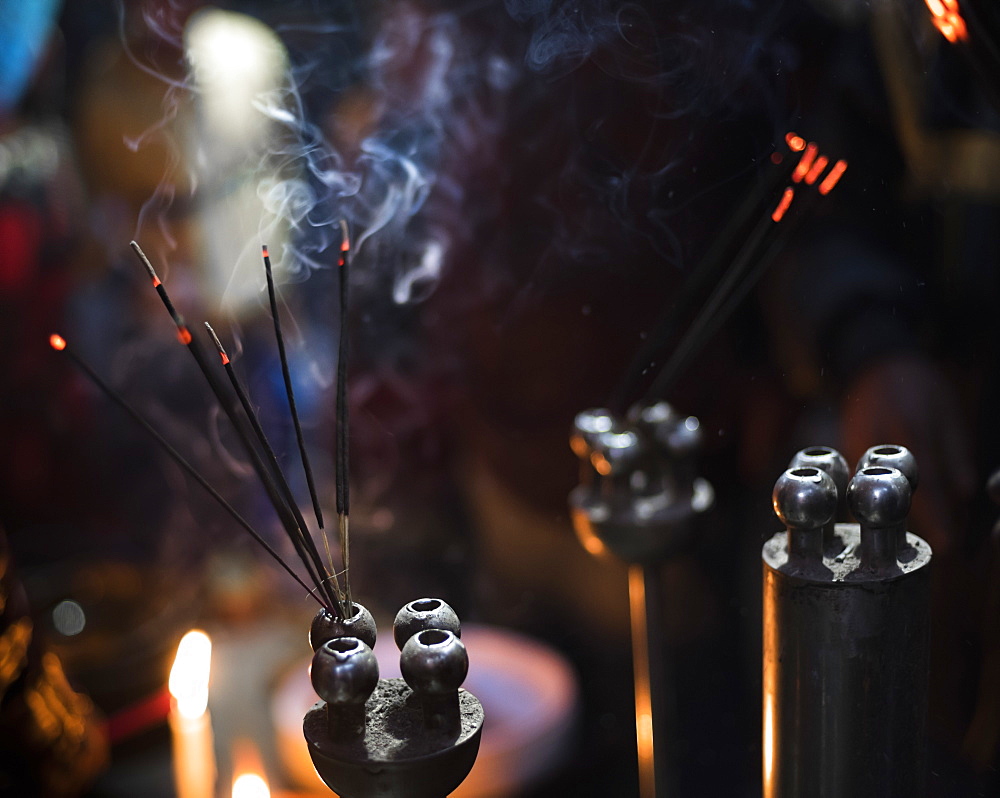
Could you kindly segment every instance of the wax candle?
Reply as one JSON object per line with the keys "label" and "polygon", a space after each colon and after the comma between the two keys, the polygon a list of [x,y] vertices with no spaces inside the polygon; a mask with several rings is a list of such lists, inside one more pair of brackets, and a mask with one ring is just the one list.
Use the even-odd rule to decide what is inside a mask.
{"label": "wax candle", "polygon": [[173,748],[173,767],[177,798],[213,798],[216,778],[214,747],[210,715],[207,708],[211,657],[211,641],[205,633],[199,630],[192,630],[182,637],[170,675],[168,685],[171,696],[170,724]]}

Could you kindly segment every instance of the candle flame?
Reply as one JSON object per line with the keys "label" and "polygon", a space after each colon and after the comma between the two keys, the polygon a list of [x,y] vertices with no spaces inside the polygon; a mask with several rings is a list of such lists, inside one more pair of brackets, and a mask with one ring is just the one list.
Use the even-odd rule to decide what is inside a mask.
{"label": "candle flame", "polygon": [[50,346],[57,351],[61,351],[65,349],[67,345],[65,339],[57,334],[52,334],[49,339]]}
{"label": "candle flame", "polygon": [[262,776],[255,773],[242,773],[234,781],[232,789],[232,798],[270,798],[271,794],[267,783]]}
{"label": "candle flame", "polygon": [[176,702],[177,710],[183,718],[197,718],[204,714],[207,709],[212,644],[207,634],[200,630],[191,630],[181,639],[170,674],[168,684],[169,691]]}
{"label": "candle flame", "polygon": [[925,0],[925,4],[932,14],[932,21],[935,26],[950,43],[968,40],[968,32],[966,24],[960,12],[958,0]]}

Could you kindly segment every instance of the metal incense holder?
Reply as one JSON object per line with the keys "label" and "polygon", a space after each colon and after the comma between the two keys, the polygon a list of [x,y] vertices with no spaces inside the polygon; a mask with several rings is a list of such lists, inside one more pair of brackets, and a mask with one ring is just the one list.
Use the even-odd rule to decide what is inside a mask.
{"label": "metal incense holder", "polygon": [[[774,535],[763,547],[763,798],[872,796],[910,798],[925,795],[925,742],[929,657],[929,581],[931,549],[923,539],[906,531],[906,521],[917,473],[914,458],[903,446],[875,446],[862,458],[850,483],[846,485],[846,464],[836,451],[820,447],[801,451],[775,485],[772,504],[787,530]],[[835,523],[838,503],[844,499],[858,524]]]}
{"label": "metal incense holder", "polygon": [[669,794],[673,779],[662,737],[670,723],[669,710],[670,670],[663,638],[661,566],[666,560],[683,552],[692,540],[694,518],[713,504],[714,491],[708,482],[696,476],[694,457],[702,439],[698,419],[678,415],[667,403],[632,409],[624,421],[605,409],[590,409],[576,416],[570,443],[581,462],[581,484],[570,493],[569,504],[576,533],[585,549],[596,557],[609,552],[628,563],[640,790],[642,798]]}
{"label": "metal incense holder", "polygon": [[405,605],[395,617],[394,638],[401,651],[401,679],[380,679],[374,652],[375,624],[367,610],[360,606],[351,620],[333,619],[322,609],[313,623],[309,638],[315,649],[310,678],[321,700],[305,715],[303,729],[314,766],[326,785],[343,798],[442,798],[458,787],[472,769],[480,746],[484,713],[477,698],[461,687],[468,670],[468,656],[462,643],[460,621],[450,606],[439,599],[421,599]]}

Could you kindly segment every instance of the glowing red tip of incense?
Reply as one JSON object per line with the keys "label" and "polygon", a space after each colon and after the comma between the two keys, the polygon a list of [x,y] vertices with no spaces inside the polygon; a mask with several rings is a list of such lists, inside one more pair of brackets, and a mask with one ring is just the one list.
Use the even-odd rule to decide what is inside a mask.
{"label": "glowing red tip of incense", "polygon": [[801,152],[806,146],[805,140],[792,132],[786,134],[785,139],[786,143],[791,150],[797,152]]}
{"label": "glowing red tip of incense", "polygon": [[152,279],[152,284],[154,288],[158,287],[162,284],[161,281],[158,277],[159,276],[154,275]]}
{"label": "glowing red tip of incense", "polygon": [[225,352],[220,352],[221,361],[224,366],[229,364],[230,360]]}
{"label": "glowing red tip of incense", "polygon": [[182,326],[183,327],[178,327],[177,334],[178,339],[182,344],[187,345],[192,342],[192,336],[190,332],[187,328]]}
{"label": "glowing red tip of incense", "polygon": [[815,162],[812,167],[805,176],[805,180],[806,184],[810,185],[814,184],[821,174],[822,174],[829,162],[825,156],[820,156]]}
{"label": "glowing red tip of incense", "polygon": [[819,186],[818,190],[820,194],[825,195],[829,193],[836,185],[848,167],[848,163],[844,160],[839,160],[834,165],[826,177]]}
{"label": "glowing red tip of incense", "polygon": [[777,223],[781,221],[791,203],[794,196],[794,189],[788,186],[785,190],[779,203],[772,214],[772,220]]}
{"label": "glowing red tip of incense", "polygon": [[935,26],[950,43],[968,40],[968,32],[966,24],[960,12],[958,0],[924,0],[932,15],[932,21]]}
{"label": "glowing red tip of incense", "polygon": [[793,182],[800,182],[810,169],[818,152],[818,146],[814,143],[810,143],[806,148],[802,155],[798,164],[792,175]]}
{"label": "glowing red tip of incense", "polygon": [[783,156],[777,152],[771,153],[770,159],[773,164],[780,164],[783,160]]}
{"label": "glowing red tip of incense", "polygon": [[67,345],[66,340],[57,334],[52,334],[49,339],[50,346],[57,351],[61,351],[65,349]]}
{"label": "glowing red tip of incense", "polygon": [[265,259],[269,257],[269,252],[268,248],[266,245],[262,246],[262,255]]}
{"label": "glowing red tip of incense", "polygon": [[345,238],[342,242],[341,247],[341,251],[346,252],[350,250],[350,243],[349,239]]}

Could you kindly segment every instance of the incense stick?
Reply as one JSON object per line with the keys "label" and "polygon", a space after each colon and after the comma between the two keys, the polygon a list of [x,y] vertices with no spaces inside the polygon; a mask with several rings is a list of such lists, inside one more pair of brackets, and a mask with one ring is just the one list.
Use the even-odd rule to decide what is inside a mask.
{"label": "incense stick", "polygon": [[[210,368],[198,341],[189,331],[180,315],[176,312],[167,292],[148,259],[134,240],[131,246],[146,268],[161,299],[177,327],[179,340],[187,347],[233,427],[286,532],[294,545],[301,534],[307,536],[306,530],[298,530],[297,523],[290,509],[285,503],[241,420],[236,412],[231,399]],[[314,584],[325,594],[330,606],[335,608],[343,616],[343,605],[327,580],[321,579],[318,574],[324,569],[314,569],[309,557],[303,555],[296,545],[297,550],[305,568]]]}
{"label": "incense stick", "polygon": [[714,281],[718,280],[735,239],[754,219],[762,214],[762,208],[769,206],[776,194],[789,178],[793,169],[792,159],[788,159],[780,169],[769,169],[761,185],[755,185],[715,239],[709,250],[682,286],[678,295],[668,306],[655,324],[648,343],[639,350],[618,386],[608,405],[614,411],[620,413],[626,410],[629,397],[634,393],[643,374],[656,366],[656,362],[682,322],[694,308],[697,297]]}
{"label": "incense stick", "polygon": [[[786,184],[774,209],[759,219],[737,251],[716,286],[694,318],[669,358],[645,392],[639,404],[661,398],[672,386],[683,370],[730,315],[760,278],[778,250],[785,233],[803,216],[802,203],[813,204],[818,196],[809,191],[809,198],[796,203],[793,220],[783,223],[795,197],[796,188]],[[712,250],[682,289],[681,294],[658,324],[653,342],[641,350],[613,399],[613,406],[622,412],[631,385],[650,367],[656,355],[666,344],[701,285],[711,278],[716,263],[724,254],[730,242],[727,238],[745,227],[745,220],[737,224],[731,221],[727,228],[728,232]],[[802,154],[794,169],[784,168],[765,184],[764,198],[774,197],[774,189],[790,177],[791,183],[801,184],[800,193],[818,181],[830,160],[819,154],[819,146],[789,132],[785,139],[791,150]],[[836,186],[847,167],[847,162],[839,159],[816,189],[818,195],[826,195]],[[756,212],[760,214],[760,200],[744,203],[736,218]],[[779,163],[783,160],[780,155],[771,162]]]}
{"label": "incense stick", "polygon": [[326,572],[304,520],[267,437],[262,428],[256,413],[245,391],[237,378],[230,359],[219,338],[209,322],[204,323],[217,348],[226,374],[256,437],[270,464],[275,481],[295,519],[301,534],[292,542],[301,544],[300,556],[307,555],[312,561],[318,573],[323,575],[324,580],[332,578],[331,586],[338,599],[343,600],[341,591],[332,568]]}
{"label": "incense stick", "polygon": [[69,348],[65,338],[55,334],[50,337],[50,345],[57,351],[63,352],[103,393],[123,410],[156,441],[163,451],[193,479],[247,532],[262,546],[265,550],[308,594],[322,606],[327,607],[324,603],[288,565],[284,560],[268,543],[196,469],[140,414],[114,389],[104,381],[90,365]]}
{"label": "incense stick", "polygon": [[[789,189],[785,189],[781,202],[776,210],[760,219],[737,254],[725,275],[689,327],[669,359],[646,392],[643,402],[654,401],[668,392],[687,365],[735,310],[764,273],[783,243],[784,236],[804,214],[802,200],[795,207],[797,212],[790,218],[785,216],[791,202]],[[810,208],[816,195],[811,194]]]}
{"label": "incense stick", "polygon": [[349,229],[346,220],[340,220],[342,234],[341,253],[339,261],[339,272],[340,322],[337,373],[336,399],[337,417],[336,425],[337,447],[336,486],[336,507],[338,515],[339,534],[344,572],[344,587],[348,613],[353,611],[350,584],[349,532],[349,491],[350,485],[349,462],[349,437],[347,383],[349,344],[349,328],[348,324],[350,247]]}
{"label": "incense stick", "polygon": [[[326,542],[323,517],[305,444],[295,400],[293,387],[284,344],[268,247],[266,245],[261,248],[265,268],[268,292],[276,341],[287,398],[301,460],[318,527]],[[333,573],[333,565],[331,561],[330,569]],[[329,553],[328,541],[326,545]]]}

